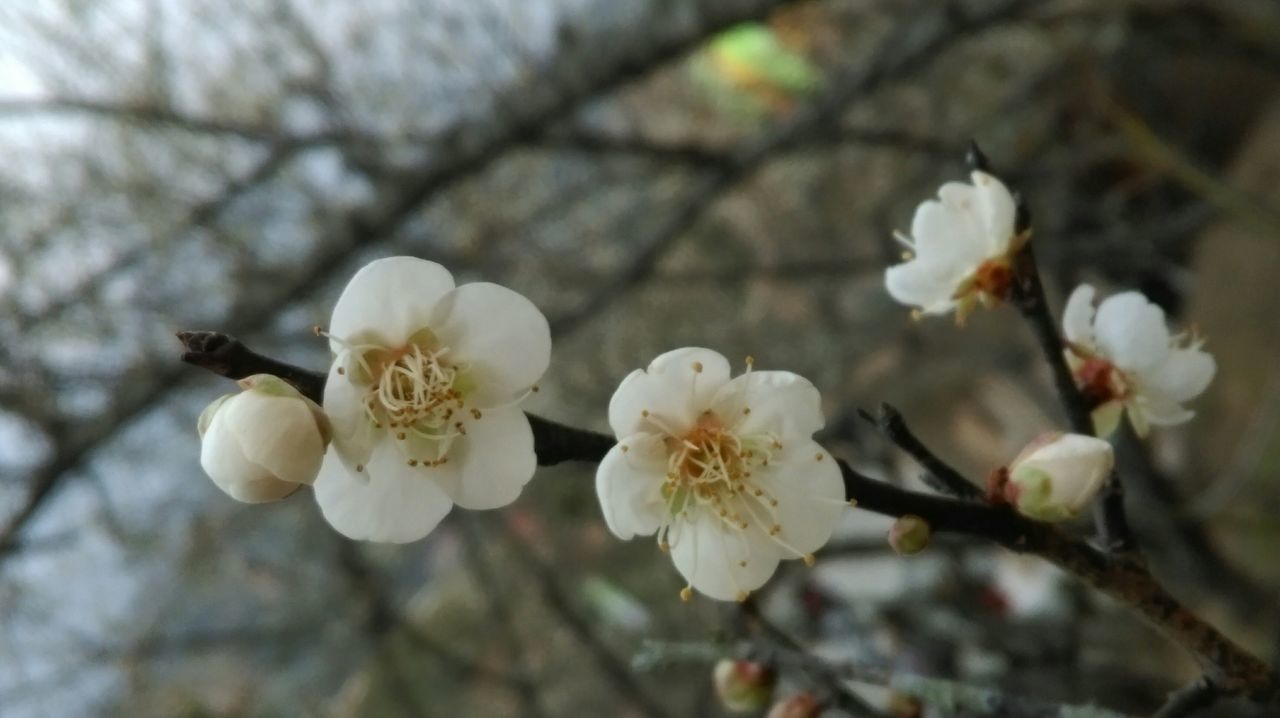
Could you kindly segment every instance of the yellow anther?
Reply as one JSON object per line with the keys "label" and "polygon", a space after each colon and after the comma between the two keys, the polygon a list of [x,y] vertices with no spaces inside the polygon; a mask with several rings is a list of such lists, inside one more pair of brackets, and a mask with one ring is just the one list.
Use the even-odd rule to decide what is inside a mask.
{"label": "yellow anther", "polygon": [[822,453],[817,453],[816,456],[816,460],[821,462],[824,458],[824,454]]}
{"label": "yellow anther", "polygon": [[742,603],[746,601],[749,596],[749,592],[745,591],[739,591],[736,596],[737,602]]}
{"label": "yellow anther", "polygon": [[336,373],[340,375],[345,375],[345,370],[343,367],[339,367],[336,369]]}
{"label": "yellow anther", "polygon": [[647,410],[642,410],[641,415],[642,418],[647,418],[649,415],[649,411]]}
{"label": "yellow anther", "polygon": [[477,408],[471,409],[471,414],[474,419],[478,420],[482,418],[482,412]]}
{"label": "yellow anther", "polygon": [[778,524],[774,524],[769,531],[769,536],[777,536],[781,531],[781,526]]}
{"label": "yellow anther", "polygon": [[747,561],[745,560],[740,560],[739,562],[739,566],[745,568],[747,565]]}
{"label": "yellow anther", "polygon": [[687,602],[691,600],[692,596],[692,591],[691,586],[686,586],[682,588],[679,594],[682,601]]}
{"label": "yellow anther", "polygon": [[748,407],[744,407],[742,411],[743,415],[748,415],[751,413],[751,409]]}
{"label": "yellow anther", "polygon": [[696,361],[692,363],[692,367],[695,373],[701,373],[704,369],[703,365],[700,361]]}
{"label": "yellow anther", "polygon": [[408,458],[407,464],[412,467],[418,465],[418,460],[410,458],[409,460]]}
{"label": "yellow anther", "polygon": [[363,464],[357,464],[355,468],[356,472],[363,472],[364,468]]}
{"label": "yellow anther", "polygon": [[806,554],[802,557],[804,562],[807,567],[813,567],[816,563],[816,558],[812,553]]}
{"label": "yellow anther", "polygon": [[629,446],[627,445],[623,444],[619,446],[621,453],[625,453],[629,451]]}

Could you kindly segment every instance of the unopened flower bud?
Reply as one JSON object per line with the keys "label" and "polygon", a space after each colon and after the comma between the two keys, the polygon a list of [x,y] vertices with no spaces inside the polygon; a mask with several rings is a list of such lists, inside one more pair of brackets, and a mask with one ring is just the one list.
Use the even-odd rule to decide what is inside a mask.
{"label": "unopened flower bud", "polygon": [[764,709],[771,699],[776,683],[776,672],[766,664],[745,660],[723,659],[716,664],[713,670],[714,686],[723,706],[730,712],[739,713],[752,713]]}
{"label": "unopened flower bud", "polygon": [[1077,434],[1050,433],[1037,438],[1023,450],[1010,467],[1008,484],[1005,489],[1007,498],[1024,515],[1044,521],[1062,521],[1075,517],[1085,508],[1106,482],[1114,466],[1114,454],[1110,443],[1095,437]]}
{"label": "unopened flower bud", "polygon": [[888,542],[891,548],[900,555],[909,555],[921,552],[928,546],[931,535],[931,528],[927,522],[918,515],[908,514],[897,519],[889,530],[888,537]]}
{"label": "unopened flower bud", "polygon": [[248,503],[261,503],[282,499],[304,484],[311,484],[317,476],[330,436],[329,420],[318,406],[280,378],[264,373],[240,380],[242,392],[221,397],[206,408],[199,418],[198,428],[202,441],[200,465],[219,488],[236,500]]}
{"label": "unopened flower bud", "polygon": [[824,708],[823,704],[813,695],[806,693],[802,693],[790,697],[774,704],[767,714],[766,718],[819,718]]}

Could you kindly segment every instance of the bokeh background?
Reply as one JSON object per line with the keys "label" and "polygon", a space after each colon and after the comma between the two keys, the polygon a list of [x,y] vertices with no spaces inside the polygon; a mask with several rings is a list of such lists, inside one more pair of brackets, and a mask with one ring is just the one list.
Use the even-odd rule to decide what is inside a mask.
{"label": "bokeh background", "polygon": [[[1131,510],[1156,571],[1176,593],[1254,651],[1277,655],[1280,423],[1280,280],[1280,5],[1269,0],[295,0],[4,0],[0,14],[0,716],[718,716],[704,655],[731,622],[712,601],[679,602],[680,578],[650,542],[617,543],[601,523],[589,466],[542,469],[517,503],[499,512],[453,514],[426,541],[401,547],[351,543],[328,529],[307,491],[269,506],[241,506],[217,491],[199,470],[195,416],[231,385],[177,362],[176,329],[227,330],[267,353],[323,369],[327,343],[314,337],[347,278],[371,258],[406,253],[443,262],[463,280],[495,280],[532,297],[552,321],[554,361],[530,410],[603,431],[608,397],[621,377],[666,349],[694,343],[808,376],[823,390],[829,447],[873,475],[917,486],[919,470],[857,418],[856,409],[891,401],[936,451],[979,479],[1039,432],[1064,425],[1041,356],[1012,309],[976,313],[962,331],[947,320],[915,322],[883,292],[883,269],[899,257],[891,230],[908,227],[914,205],[965,172],[964,147],[975,138],[1034,212],[1036,250],[1057,305],[1076,282],[1143,290],[1182,326],[1198,326],[1221,369],[1192,422],[1122,452]],[[940,539],[923,555],[899,559],[885,545],[886,520],[853,510],[816,568],[786,567],[760,597],[771,617],[817,650],[872,666],[858,690],[905,715],[980,715],[957,704],[961,685],[1041,700],[1147,713],[1196,670],[1182,652],[1117,608],[1049,569],[973,542]],[[668,656],[645,641],[694,641],[692,656]],[[924,691],[910,677],[946,679]]]}

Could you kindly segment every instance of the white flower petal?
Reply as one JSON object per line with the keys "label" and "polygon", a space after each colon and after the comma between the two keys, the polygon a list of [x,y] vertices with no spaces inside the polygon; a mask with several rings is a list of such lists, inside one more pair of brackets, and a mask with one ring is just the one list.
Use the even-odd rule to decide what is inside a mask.
{"label": "white flower petal", "polygon": [[299,397],[285,397],[273,396],[250,390],[242,393],[226,403],[220,413],[225,413],[225,423],[237,437],[245,459],[263,468],[282,481],[311,485],[319,469],[325,450],[325,445],[315,418],[305,400]]}
{"label": "white flower petal", "polygon": [[669,539],[672,558],[679,572],[692,587],[705,595],[718,600],[737,600],[743,592],[750,592],[762,586],[776,570],[779,559],[775,546],[759,528],[753,526],[745,530],[726,528],[709,508],[699,508],[696,514],[674,526]]}
{"label": "white flower petal", "polygon": [[596,472],[596,488],[606,523],[611,531],[621,540],[628,540],[637,535],[652,535],[668,518],[666,505],[660,492],[665,482],[667,469],[667,449],[660,436],[652,434],[637,434],[624,438],[605,455]]}
{"label": "white flower petal", "polygon": [[1137,292],[1131,291],[1110,296],[1100,304],[1094,324],[1097,345],[1111,360],[1115,365],[1126,371],[1138,371],[1155,366],[1163,362],[1169,353],[1169,337],[1163,310]]}
{"label": "white flower petal", "polygon": [[[1131,420],[1135,410],[1142,415],[1135,422],[1135,429],[1144,424],[1148,424],[1160,426],[1171,426],[1187,422],[1195,416],[1195,412],[1184,407],[1178,402],[1166,397],[1139,394],[1129,405]],[[1141,435],[1146,431],[1140,431]]]}
{"label": "white flower petal", "polygon": [[384,442],[378,446],[366,468],[367,480],[362,480],[351,473],[333,451],[327,453],[314,487],[316,498],[325,518],[337,531],[353,539],[395,543],[405,543],[423,538],[447,515],[453,503],[439,485],[423,476],[420,469],[411,469],[394,445]]}
{"label": "white flower petal", "polygon": [[339,374],[340,363],[336,362],[331,366],[326,382],[323,400],[323,409],[329,418],[333,433],[333,448],[339,452],[341,458],[350,469],[368,463],[376,442],[385,437],[386,431],[376,429],[366,415],[363,402],[366,389],[355,385],[348,374]]}
{"label": "white flower petal", "polygon": [[[982,235],[976,214],[970,204],[968,209],[960,209],[955,202],[972,202],[971,187],[954,183],[944,185],[942,193],[947,203],[931,200],[925,201],[918,206],[913,218],[911,235],[917,256],[926,262],[957,267],[968,273],[989,256],[988,249],[989,244]],[[955,198],[962,190],[964,199]]]}
{"label": "white flower petal", "polygon": [[447,360],[470,365],[469,374],[474,374],[474,383],[482,394],[469,401],[482,407],[508,403],[515,394],[526,391],[541,378],[550,362],[551,338],[547,319],[531,301],[514,291],[496,284],[480,282],[463,285],[444,295],[435,307],[430,326],[437,336],[450,349]]}
{"label": "white flower petal", "polygon": [[1171,350],[1165,361],[1153,369],[1140,375],[1141,393],[1157,394],[1176,403],[1187,401],[1199,395],[1208,387],[1216,373],[1216,362],[1211,355],[1197,348],[1181,348]]}
{"label": "white flower petal", "polygon": [[905,305],[919,307],[927,314],[943,314],[955,307],[954,295],[965,276],[942,264],[928,263],[918,259],[887,268],[885,276],[885,283],[888,293],[897,301]]}
{"label": "white flower petal", "polygon": [[1094,311],[1093,301],[1095,296],[1095,288],[1088,284],[1081,284],[1074,289],[1068,300],[1063,315],[1063,327],[1065,338],[1070,342],[1087,349],[1093,349],[1095,340],[1093,327]]}
{"label": "white flower petal", "polygon": [[[344,289],[335,306],[328,329],[332,336],[350,342],[370,342],[389,347],[400,347],[414,333],[428,325],[432,309],[440,298],[454,287],[452,275],[440,264],[412,257],[389,257],[372,262],[359,270]],[[343,348],[340,342],[331,340],[331,349],[337,355]]]}
{"label": "white flower petal", "polygon": [[523,411],[515,407],[484,410],[481,419],[468,421],[465,426],[467,434],[455,441],[448,451],[446,464],[430,468],[420,468],[423,477],[436,481],[459,507],[474,510],[494,509],[512,503],[534,474],[537,466],[531,427]]}
{"label": "white flower petal", "polygon": [[654,359],[646,370],[635,370],[623,380],[611,398],[609,409],[609,421],[616,437],[623,437],[641,433],[670,430],[677,436],[685,434],[693,427],[699,414],[710,406],[712,395],[729,380],[730,368],[725,357],[709,349],[689,347],[669,351]]}
{"label": "white flower petal", "polygon": [[231,429],[224,412],[220,411],[213,416],[202,439],[200,463],[203,469],[219,488],[236,500],[247,503],[261,503],[282,499],[297,489],[299,484],[280,480],[274,477],[270,471],[248,460],[244,455],[237,436]]}
{"label": "white flower petal", "polygon": [[[776,513],[776,522],[782,527],[778,538],[791,548],[802,553],[812,553],[828,541],[848,505],[841,472],[834,458],[815,442],[810,440],[785,446],[784,451],[777,462],[764,471],[753,472],[753,478],[779,502],[773,509]],[[763,518],[764,508],[754,505],[751,509]],[[789,552],[782,550],[783,558],[800,558]],[[823,460],[815,458],[821,453]]]}
{"label": "white flower petal", "polygon": [[736,434],[743,435],[770,432],[783,439],[794,438],[807,440],[825,425],[819,391],[805,378],[787,371],[754,371],[740,375],[724,384],[713,397],[710,407]]}
{"label": "white flower petal", "polygon": [[975,189],[974,195],[978,213],[983,226],[983,234],[988,242],[987,248],[988,256],[1004,255],[1009,249],[1015,231],[1016,205],[1014,199],[1006,186],[997,178],[984,172],[976,171],[970,175]]}

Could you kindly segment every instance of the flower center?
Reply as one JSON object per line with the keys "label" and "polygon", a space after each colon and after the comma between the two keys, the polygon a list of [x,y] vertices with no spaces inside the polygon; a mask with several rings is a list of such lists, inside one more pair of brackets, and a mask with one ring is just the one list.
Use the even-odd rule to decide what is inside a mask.
{"label": "flower center", "polygon": [[[667,507],[668,518],[657,534],[658,547],[665,552],[677,541],[697,541],[697,533],[692,524],[697,521],[713,521],[740,545],[738,565],[744,568],[750,559],[746,533],[755,528],[789,556],[803,558],[807,564],[813,565],[813,556],[797,549],[786,541],[778,509],[779,501],[765,486],[758,473],[783,453],[783,445],[774,434],[767,432],[745,435],[732,430],[716,413],[705,411],[691,430],[679,437],[665,430],[668,453],[666,478],[660,490]],[[680,595],[687,601],[692,592],[687,586]],[[748,592],[739,590],[739,600],[745,600]],[[694,545],[695,561],[699,553]],[[654,417],[646,415],[656,425]]]}
{"label": "flower center", "polygon": [[1089,355],[1082,355],[1074,368],[1074,375],[1081,392],[1089,401],[1091,406],[1095,408],[1114,400],[1124,400],[1129,392],[1124,373],[1118,369],[1109,361],[1100,357]]}
{"label": "flower center", "polygon": [[1008,258],[1003,256],[998,258],[985,260],[975,271],[972,278],[972,290],[993,300],[1007,300],[1012,291],[1014,275]]}
{"label": "flower center", "polygon": [[[467,433],[461,412],[466,409],[467,382],[466,367],[448,360],[449,347],[440,347],[433,333],[425,328],[413,335],[404,346],[393,348],[372,344],[353,344],[342,342],[346,361],[337,369],[364,391],[361,400],[363,416],[374,429],[385,429],[395,439],[409,466],[433,467],[446,463],[448,451],[456,438]],[[471,408],[470,417],[476,420],[481,418],[480,410]]]}

